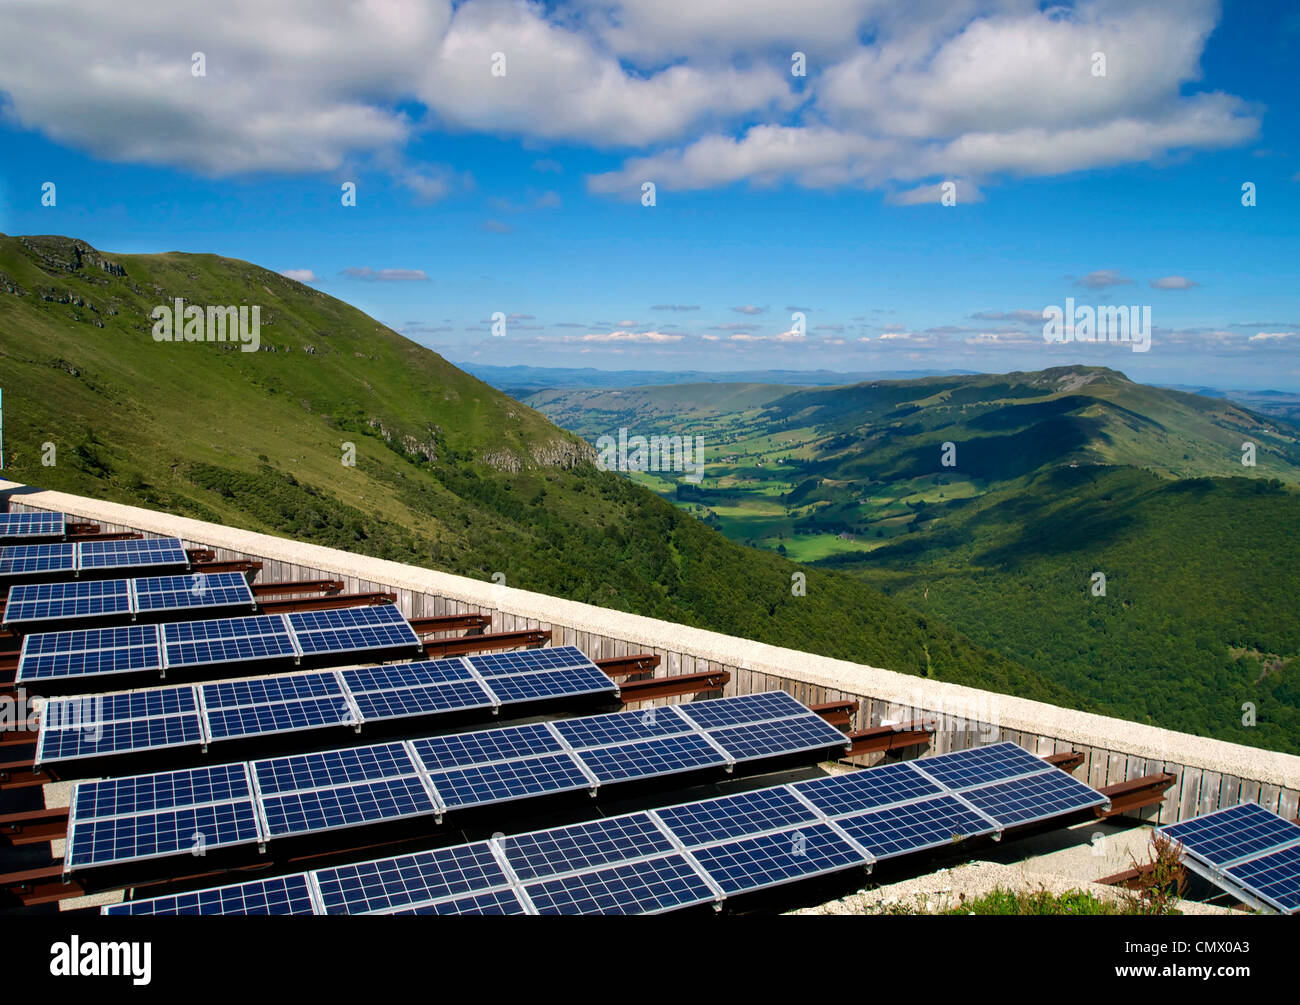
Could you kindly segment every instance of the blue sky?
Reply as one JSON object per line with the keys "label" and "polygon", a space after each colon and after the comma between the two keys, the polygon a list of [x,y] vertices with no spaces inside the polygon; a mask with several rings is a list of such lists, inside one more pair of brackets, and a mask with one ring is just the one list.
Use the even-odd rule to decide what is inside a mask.
{"label": "blue sky", "polygon": [[[1074,362],[1105,363],[1146,381],[1300,390],[1300,122],[1294,75],[1300,16],[1291,4],[930,2],[828,0],[803,6],[758,0],[738,11],[708,0],[584,0],[556,6],[506,1],[229,4],[224,16],[129,1],[111,6],[57,0],[11,5],[0,65],[0,232],[74,235],[110,252],[206,251],[254,261],[348,301],[454,361],[631,369],[1023,370]],[[1070,297],[1078,304],[1151,307],[1152,345],[1045,343],[1040,312]],[[341,182],[357,183],[357,206],[340,205]],[[792,76],[792,52],[806,53],[807,77]],[[45,181],[57,184],[57,206],[40,205]],[[939,204],[942,182],[954,182],[957,205]],[[656,183],[656,205],[641,205],[642,182]],[[1256,185],[1256,206],[1241,205],[1244,182]],[[488,330],[495,312],[508,317],[502,337]],[[495,52],[506,56],[504,78],[489,71]],[[204,52],[206,76],[193,75],[195,51]],[[1098,50],[1106,55],[1106,76],[1092,73]]]}

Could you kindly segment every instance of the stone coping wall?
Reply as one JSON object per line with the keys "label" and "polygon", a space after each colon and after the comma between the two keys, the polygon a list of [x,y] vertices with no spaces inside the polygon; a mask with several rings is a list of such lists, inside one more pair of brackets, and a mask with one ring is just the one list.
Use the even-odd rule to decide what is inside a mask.
{"label": "stone coping wall", "polygon": [[189,545],[214,549],[222,559],[249,558],[265,562],[261,582],[328,577],[345,580],[349,591],[386,590],[397,593],[402,610],[410,617],[476,612],[493,616],[492,632],[537,628],[552,630],[554,644],[576,644],[595,659],[650,651],[661,656],[660,675],[725,668],[732,676],[726,694],[784,688],[805,702],[859,700],[858,727],[933,715],[938,726],[931,752],[944,752],[1008,738],[1041,755],[1072,749],[1086,754],[1077,776],[1096,787],[1167,770],[1177,778],[1161,806],[1142,813],[1165,824],[1249,799],[1294,818],[1300,798],[1300,757],[1206,738],[817,655],[458,576],[140,508],[0,481],[0,492],[12,510],[60,511],[111,530],[137,530],[147,534],[179,537]]}

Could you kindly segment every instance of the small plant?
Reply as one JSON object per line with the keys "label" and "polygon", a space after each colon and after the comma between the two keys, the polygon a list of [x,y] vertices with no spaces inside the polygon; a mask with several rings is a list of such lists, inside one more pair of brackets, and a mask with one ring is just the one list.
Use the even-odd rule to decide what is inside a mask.
{"label": "small plant", "polygon": [[1150,915],[1179,914],[1175,904],[1184,896],[1187,882],[1186,871],[1182,863],[1180,854],[1173,842],[1166,835],[1154,834],[1152,840],[1152,857],[1150,863],[1139,863],[1130,852],[1130,860],[1137,873],[1133,888],[1126,894],[1130,909],[1128,913]]}

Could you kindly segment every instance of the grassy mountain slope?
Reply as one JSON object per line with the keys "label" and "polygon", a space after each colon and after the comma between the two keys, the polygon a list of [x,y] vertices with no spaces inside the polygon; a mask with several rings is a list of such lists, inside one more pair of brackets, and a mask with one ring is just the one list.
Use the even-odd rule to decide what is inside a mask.
{"label": "grassy mountain slope", "polygon": [[[1106,368],[1066,367],[1035,373],[944,377],[798,390],[763,402],[761,389],[748,388],[738,411],[702,412],[694,389],[684,389],[675,415],[665,389],[652,388],[643,413],[619,414],[618,421],[642,431],[687,430],[710,443],[704,481],[695,486],[668,472],[634,476],[739,541],[760,545],[820,568],[847,571],[1067,688],[1078,702],[1141,721],[1278,749],[1300,750],[1300,539],[1300,458],[1295,427],[1228,401],[1137,384]],[[609,426],[603,395],[570,392],[560,402],[571,428],[588,436]],[[1106,597],[1091,595],[1093,572],[1107,575]],[[1244,441],[1256,443],[1256,467],[1241,465]],[[956,465],[943,465],[943,444],[954,444]]]}
{"label": "grassy mountain slope", "polygon": [[[794,647],[1049,701],[1067,700],[1066,690],[891,600],[854,577],[829,571],[807,570],[807,596],[791,596],[791,576],[799,567],[773,554],[741,548],[653,494],[593,465],[591,448],[550,422],[338,300],[249,263],[205,255],[108,256],[71,239],[0,237],[0,384],[5,392],[6,476],[32,484],[121,501],[483,578],[502,571],[511,585]],[[196,304],[262,306],[261,352],[245,353],[230,344],[154,342],[150,311],[179,297]],[[356,466],[342,464],[345,442],[356,444]],[[44,466],[45,443],[54,444],[56,464]]]}

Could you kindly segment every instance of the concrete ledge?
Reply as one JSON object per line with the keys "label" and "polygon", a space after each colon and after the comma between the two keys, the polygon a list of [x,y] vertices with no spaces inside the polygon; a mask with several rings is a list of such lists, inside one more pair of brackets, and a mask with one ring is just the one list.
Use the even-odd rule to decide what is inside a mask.
{"label": "concrete ledge", "polygon": [[65,513],[92,521],[128,526],[151,534],[180,537],[188,543],[245,553],[446,598],[576,630],[624,640],[639,647],[683,652],[704,659],[915,708],[992,722],[1004,729],[1038,734],[1074,744],[1125,752],[1131,756],[1171,762],[1293,790],[1300,789],[1300,757],[1178,732],[840,660],[407,565],[135,507],[0,481],[0,495],[14,504]]}

